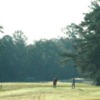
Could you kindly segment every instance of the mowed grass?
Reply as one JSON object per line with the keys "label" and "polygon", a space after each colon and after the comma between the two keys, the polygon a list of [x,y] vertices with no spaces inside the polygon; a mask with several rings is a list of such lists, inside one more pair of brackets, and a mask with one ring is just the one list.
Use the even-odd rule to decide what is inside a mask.
{"label": "mowed grass", "polygon": [[52,82],[46,82],[44,83],[0,83],[0,87],[2,85],[1,89],[0,90],[0,100],[100,100],[100,87],[94,86],[88,84],[76,83],[76,88],[74,89],[71,88],[71,83],[62,82],[58,82],[57,84],[57,88],[53,88],[52,86]]}

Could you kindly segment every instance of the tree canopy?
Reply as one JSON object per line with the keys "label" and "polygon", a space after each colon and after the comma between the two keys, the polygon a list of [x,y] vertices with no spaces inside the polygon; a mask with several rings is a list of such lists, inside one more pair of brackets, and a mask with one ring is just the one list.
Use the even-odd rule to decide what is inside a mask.
{"label": "tree canopy", "polygon": [[[73,51],[71,54],[76,56],[73,57],[75,58],[74,60],[78,69],[79,69],[82,74],[82,76],[88,77],[89,78],[93,80],[96,85],[100,85],[100,4],[99,6],[100,1],[94,1],[91,3],[90,10],[87,14],[86,12],[85,15],[84,19],[81,23],[77,25],[78,24],[73,23],[67,27],[66,34],[68,34],[70,39],[71,37],[73,40],[74,53]],[[66,54],[66,57],[70,57],[73,58],[70,55]]]}
{"label": "tree canopy", "polygon": [[[60,62],[61,58],[59,54],[59,52],[64,51],[67,49],[71,50],[71,41],[68,39],[61,38],[59,39],[43,40],[35,41],[35,42],[31,44],[27,44],[27,38],[22,31],[15,31],[15,32],[12,37],[8,35],[2,36],[4,37],[0,39],[0,81],[2,82],[19,81],[49,81],[53,80],[54,77],[58,77],[59,80],[71,78],[72,77],[73,69],[74,69],[72,65],[66,65],[69,67],[62,67],[61,63]],[[78,74],[76,70],[75,73],[78,77]],[[67,47],[66,45],[67,43]]]}

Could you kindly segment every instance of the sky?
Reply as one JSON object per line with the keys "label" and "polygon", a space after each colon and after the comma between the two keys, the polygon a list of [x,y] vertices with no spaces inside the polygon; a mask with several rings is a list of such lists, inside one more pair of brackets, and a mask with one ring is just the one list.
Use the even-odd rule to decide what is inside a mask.
{"label": "sky", "polygon": [[[0,25],[2,25],[4,27],[3,32],[4,30],[4,35],[8,34],[11,35],[16,31],[19,30],[23,31],[24,33],[28,38],[28,42],[30,43],[34,40],[44,39],[44,38],[48,39],[52,38],[56,38],[66,35],[60,30],[66,26],[71,24],[72,23],[80,23],[83,19],[84,15],[82,14],[85,13],[89,11],[89,7],[87,6],[90,6],[92,0],[0,0]],[[1,34],[0,34],[1,37],[3,35]]]}

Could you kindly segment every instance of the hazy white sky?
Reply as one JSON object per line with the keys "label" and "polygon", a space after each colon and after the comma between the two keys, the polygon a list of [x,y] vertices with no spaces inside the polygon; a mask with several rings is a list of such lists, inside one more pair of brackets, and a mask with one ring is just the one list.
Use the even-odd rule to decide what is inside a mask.
{"label": "hazy white sky", "polygon": [[83,18],[83,14],[84,12],[88,12],[89,8],[88,7],[91,3],[92,0],[0,0],[0,26],[1,24],[4,28],[4,30],[5,34],[9,34],[10,35],[14,33],[14,31],[18,30],[22,30],[28,38],[30,43],[33,40],[37,40],[41,38],[45,38],[49,39],[50,38],[54,38],[59,36],[63,36],[63,33],[61,32],[61,28],[65,27],[65,26],[70,24],[72,22],[79,23]]}

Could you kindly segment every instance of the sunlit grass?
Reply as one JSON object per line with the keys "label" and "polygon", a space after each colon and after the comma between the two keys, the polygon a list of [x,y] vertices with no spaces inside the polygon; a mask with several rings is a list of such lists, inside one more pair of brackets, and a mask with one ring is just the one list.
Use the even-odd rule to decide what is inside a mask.
{"label": "sunlit grass", "polygon": [[57,88],[53,88],[52,86],[52,82],[47,82],[43,83],[0,83],[0,87],[2,84],[2,89],[0,89],[0,100],[100,100],[100,87],[98,87],[87,84],[80,83],[76,83],[76,88],[74,89],[71,88],[71,83],[62,82],[58,82],[57,84]]}

